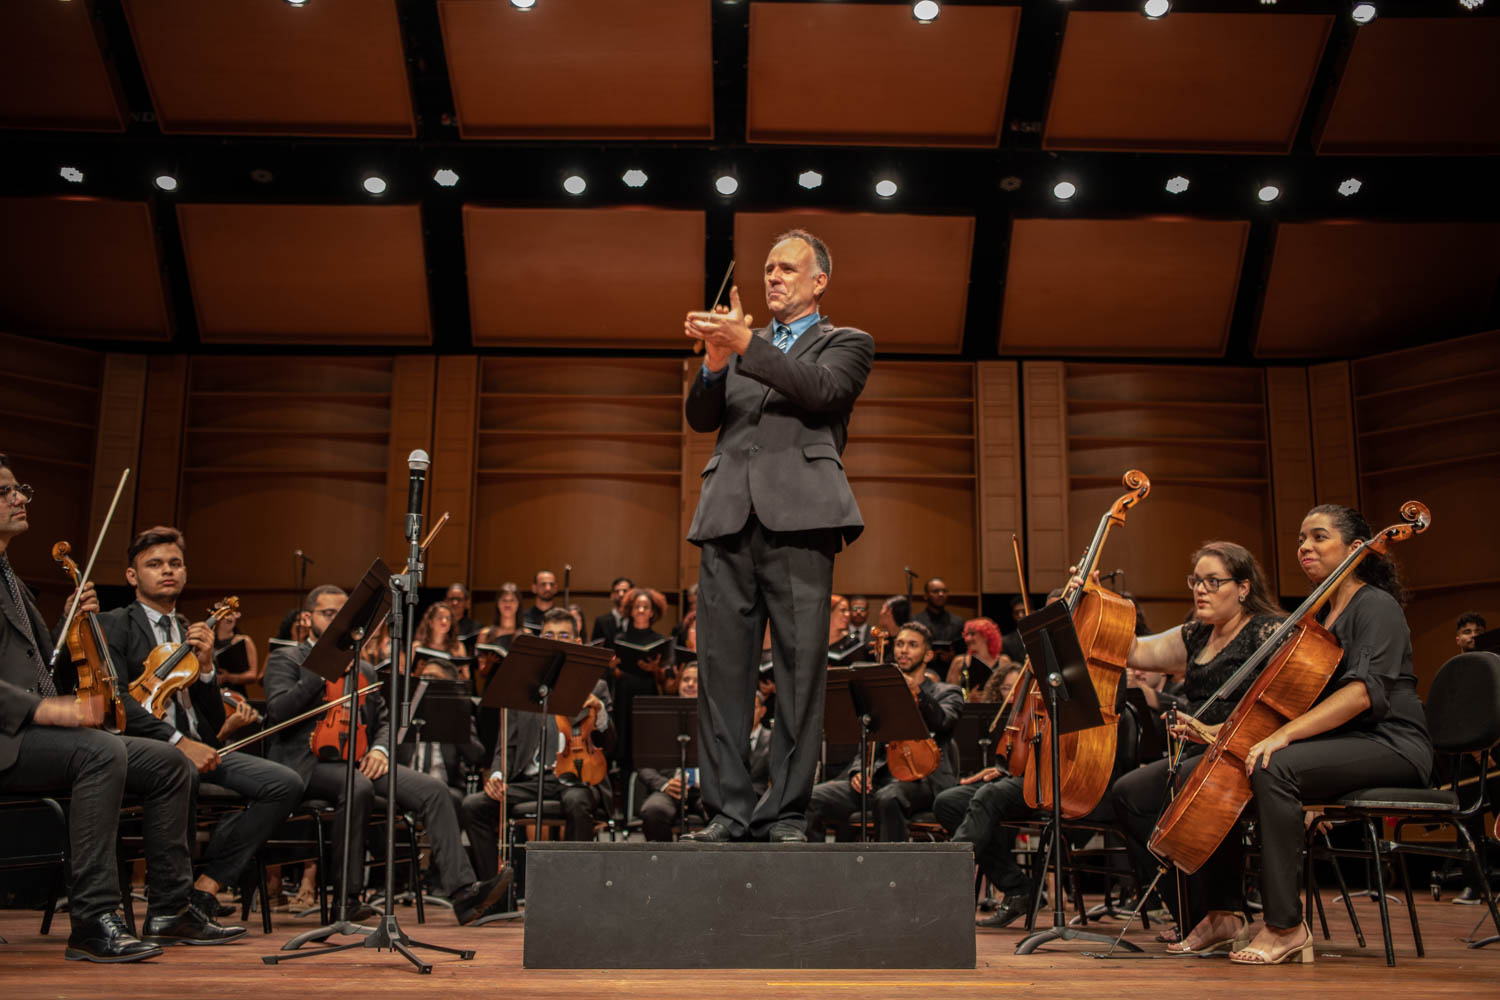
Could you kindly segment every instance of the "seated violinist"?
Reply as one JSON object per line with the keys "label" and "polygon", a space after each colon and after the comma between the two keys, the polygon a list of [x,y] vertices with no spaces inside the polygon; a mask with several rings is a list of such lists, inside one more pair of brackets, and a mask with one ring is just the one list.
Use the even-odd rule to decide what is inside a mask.
{"label": "seated violinist", "polygon": [[200,779],[235,791],[245,799],[246,808],[219,821],[204,852],[203,871],[193,884],[192,906],[213,917],[221,912],[215,894],[239,881],[262,846],[303,796],[303,782],[295,772],[277,763],[243,752],[220,757],[217,748],[233,723],[246,720],[249,705],[239,704],[232,714],[227,713],[212,660],[213,632],[204,622],[190,623],[175,610],[187,580],[184,536],[173,527],[156,526],[138,534],[127,548],[126,581],[134,587],[134,602],[98,616],[123,686],[142,675],[153,652],[165,645],[187,644],[200,669],[196,680],[170,700],[161,719],[121,690],[126,706],[126,734],[173,744],[194,766]]}
{"label": "seated violinist", "polygon": [[[685,786],[686,798],[683,813],[705,819],[701,799],[701,789],[697,780],[697,768],[690,768],[687,776],[675,769],[668,775],[655,769],[642,767],[637,772],[639,779],[649,792],[639,809],[646,841],[669,841],[679,813],[679,805],[683,800]],[[690,662],[681,669],[678,697],[697,699],[698,691],[698,665]],[[758,726],[765,707],[757,694],[756,722]]]}
{"label": "seated violinist", "polygon": [[[561,779],[555,775],[556,753],[568,745],[568,734],[559,732],[556,717],[529,712],[508,711],[506,742],[497,748],[483,791],[468,795],[462,802],[463,822],[480,871],[489,872],[499,866],[500,804],[504,802],[508,810],[520,803],[536,802],[538,776],[545,770],[542,789],[545,801],[559,801],[566,821],[565,838],[570,841],[593,841],[595,816],[607,815],[612,806],[612,793],[607,777],[595,786],[583,783],[572,773]],[[616,729],[607,702],[609,689],[601,678],[586,701],[582,718],[573,720],[573,729],[578,729],[591,712],[594,718],[590,740],[602,752],[610,747]],[[543,613],[541,638],[581,644],[573,616],[562,608],[553,608]],[[552,752],[539,759],[538,747],[550,747]]]}
{"label": "seated violinist", "polygon": [[[358,763],[352,802],[344,802],[346,765],[343,759],[320,759],[314,752],[310,741],[321,715],[275,733],[267,749],[268,756],[301,774],[309,795],[334,802],[340,812],[332,829],[342,830],[342,811],[352,808],[354,844],[338,844],[335,859],[343,858],[344,885],[349,904],[348,919],[357,920],[374,915],[373,909],[360,903],[357,892],[363,883],[363,852],[353,846],[362,843],[374,807],[375,784],[389,769],[390,729],[386,705],[378,688],[362,697],[356,725],[363,727],[367,749]],[[509,884],[509,871],[478,882],[462,845],[458,816],[444,781],[400,765],[396,787],[397,805],[419,815],[432,847],[433,860],[441,871],[440,894],[448,899],[460,924],[471,923],[500,901]],[[311,642],[295,647],[280,647],[268,659],[265,676],[268,724],[292,718],[326,701],[327,682],[302,666],[312,648]],[[347,593],[334,585],[314,587],[304,602],[312,643],[321,637],[347,600]],[[359,664],[362,687],[376,680],[374,668],[363,662]]]}
{"label": "seated violinist", "polygon": [[[886,743],[875,743],[868,807],[875,825],[876,840],[888,842],[906,841],[910,816],[932,807],[936,795],[956,782],[950,738],[962,711],[963,697],[958,687],[934,681],[924,674],[933,656],[928,629],[920,623],[910,621],[897,632],[894,642],[896,667],[901,671],[934,740],[943,751],[934,772],[916,780],[897,780],[889,768]],[[842,838],[850,822],[857,821],[861,800],[861,763],[856,757],[837,778],[815,785],[807,813],[809,831],[818,831],[826,825],[838,825]]]}

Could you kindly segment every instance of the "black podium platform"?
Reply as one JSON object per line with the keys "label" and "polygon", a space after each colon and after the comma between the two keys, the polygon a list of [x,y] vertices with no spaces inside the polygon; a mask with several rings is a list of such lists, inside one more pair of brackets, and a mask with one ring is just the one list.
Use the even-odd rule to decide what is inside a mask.
{"label": "black podium platform", "polygon": [[753,968],[970,969],[975,967],[973,856],[968,844],[842,844],[542,843],[529,846],[524,961],[525,968],[676,969]]}

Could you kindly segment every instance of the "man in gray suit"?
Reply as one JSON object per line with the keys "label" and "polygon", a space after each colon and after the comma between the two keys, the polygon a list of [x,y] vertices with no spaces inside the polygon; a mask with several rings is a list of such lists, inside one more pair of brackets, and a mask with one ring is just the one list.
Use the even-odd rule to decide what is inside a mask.
{"label": "man in gray suit", "polygon": [[[703,471],[702,495],[687,539],[702,547],[698,627],[701,788],[712,821],[691,839],[712,843],[751,839],[791,842],[806,840],[806,815],[819,750],[826,676],[826,647],[834,553],[861,533],[864,525],[841,464],[849,417],[874,361],[874,339],[859,329],[835,326],[819,314],[819,302],[830,280],[831,258],[821,240],[803,229],[779,236],[768,256],[764,274],[766,301],[774,322],[754,330],[734,288],[729,307],[687,314],[685,334],[705,344],[705,362],[685,401],[686,418],[696,432],[718,431],[716,449]],[[770,789],[756,801],[747,758],[763,631],[769,617],[778,708],[770,755]]]}

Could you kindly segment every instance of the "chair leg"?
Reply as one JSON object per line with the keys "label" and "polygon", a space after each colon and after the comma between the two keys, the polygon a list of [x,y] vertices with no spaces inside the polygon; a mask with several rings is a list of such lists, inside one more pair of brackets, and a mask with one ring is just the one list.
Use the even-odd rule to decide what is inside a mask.
{"label": "chair leg", "polygon": [[1311,827],[1305,840],[1304,898],[1307,907],[1316,909],[1322,932],[1325,941],[1331,939],[1328,922],[1315,875],[1314,838]]}
{"label": "chair leg", "polygon": [[257,889],[261,903],[263,932],[266,936],[271,934],[273,929],[271,916],[272,902],[269,895],[269,883],[267,871],[267,865],[263,854],[258,854],[255,864],[258,880]]}
{"label": "chair leg", "polygon": [[1395,966],[1395,960],[1382,862],[1380,855],[1380,831],[1376,821],[1368,816],[1365,820],[1366,831],[1370,845],[1370,853],[1381,920],[1387,966]]}
{"label": "chair leg", "polygon": [[408,843],[411,854],[410,875],[417,916],[417,922],[421,924],[425,923],[425,915],[417,835],[412,817],[407,818]]}
{"label": "chair leg", "polygon": [[1396,852],[1397,865],[1406,899],[1409,919],[1413,935],[1416,953],[1419,958],[1425,957],[1425,953],[1411,887],[1405,854],[1401,852],[1398,844]]}
{"label": "chair leg", "polygon": [[1353,906],[1350,891],[1343,876],[1338,856],[1334,855],[1330,839],[1326,833],[1322,835],[1325,848],[1330,852],[1336,879],[1344,904],[1360,948],[1366,947],[1366,941],[1362,931],[1362,927]]}
{"label": "chair leg", "polygon": [[65,883],[66,875],[66,864],[59,864],[55,869],[48,900],[41,922],[40,933],[44,936],[49,935],[59,898]]}

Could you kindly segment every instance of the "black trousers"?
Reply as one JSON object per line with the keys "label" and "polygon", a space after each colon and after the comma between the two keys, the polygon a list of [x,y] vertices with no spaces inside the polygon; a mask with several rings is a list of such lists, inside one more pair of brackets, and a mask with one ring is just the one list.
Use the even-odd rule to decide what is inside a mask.
{"label": "black trousers", "polygon": [[223,818],[215,827],[206,851],[204,873],[222,886],[235,884],[259,849],[302,798],[304,790],[302,779],[291,768],[247,753],[236,753],[222,758],[220,766],[205,776],[195,777],[238,793],[247,800],[246,808]]}
{"label": "black trousers", "polygon": [[[499,863],[500,803],[483,792],[468,794],[462,801],[461,813],[464,829],[468,835],[476,869],[485,878],[497,873]],[[548,801],[559,801],[566,821],[565,838],[569,841],[587,842],[594,839],[595,812],[601,801],[600,790],[587,785],[564,786],[554,780],[547,780],[542,788]],[[536,802],[536,784],[534,780],[507,783],[506,807]],[[522,824],[529,830],[530,824]]]}
{"label": "black trousers", "polygon": [[69,894],[71,920],[79,925],[119,908],[121,902],[116,847],[122,797],[127,791],[142,798],[150,916],[179,913],[187,902],[192,880],[187,836],[195,768],[179,750],[163,742],[86,729],[29,725],[22,730],[18,755],[13,765],[0,775],[0,791],[8,793],[70,793],[69,820],[71,883]]}
{"label": "black trousers", "polygon": [[[934,800],[932,786],[927,780],[911,782],[892,780],[888,772],[882,771],[874,775],[875,788],[866,796],[868,814],[875,824],[875,840],[882,842],[905,842],[909,834],[909,818],[914,814],[932,807]],[[861,794],[853,788],[848,778],[841,777],[814,785],[806,815],[808,828],[815,831],[835,826],[837,839],[846,839],[849,835],[849,824],[856,821],[860,811]]]}
{"label": "black trousers", "polygon": [[[458,816],[446,784],[440,780],[397,764],[397,805],[403,810],[410,810],[420,818],[432,848],[432,856],[442,880],[437,890],[447,897],[475,881],[474,870],[463,847]],[[334,838],[342,837],[346,763],[319,761],[315,766],[306,788],[307,796],[334,801],[337,809],[334,819]],[[376,792],[386,789],[384,776],[375,783],[356,770],[353,801],[349,805],[353,822],[351,837],[354,845],[363,845],[373,809]],[[336,847],[336,859],[341,859],[345,877],[343,885],[346,896],[355,896],[363,885],[363,849],[341,844]]]}
{"label": "black trousers", "polygon": [[[804,828],[821,746],[827,662],[827,636],[834,558],[840,539],[835,529],[780,533],[764,528],[753,514],[737,534],[703,543],[700,567],[698,617],[700,760],[703,797],[707,813],[737,836],[765,837],[773,823],[784,822]],[[764,795],[757,796],[751,781],[748,750],[764,629],[769,618],[778,709],[769,756],[770,786]]]}
{"label": "black trousers", "polygon": [[[649,842],[671,841],[672,829],[677,822],[680,802],[660,790],[649,794],[642,803],[639,810],[645,840]],[[702,815],[701,792],[696,788],[688,788],[684,815]]]}
{"label": "black trousers", "polygon": [[[951,819],[963,790],[972,788],[966,810],[954,829],[952,841],[973,844],[977,866],[996,890],[1008,895],[1029,896],[1032,890],[1030,876],[1014,860],[1015,829],[1007,824],[1031,820],[1040,815],[1026,804],[1021,777],[1007,776],[985,784],[973,786],[955,786],[938,797],[941,809],[935,803],[934,812],[942,822],[945,815]],[[954,796],[948,802],[943,802],[944,796]]]}

